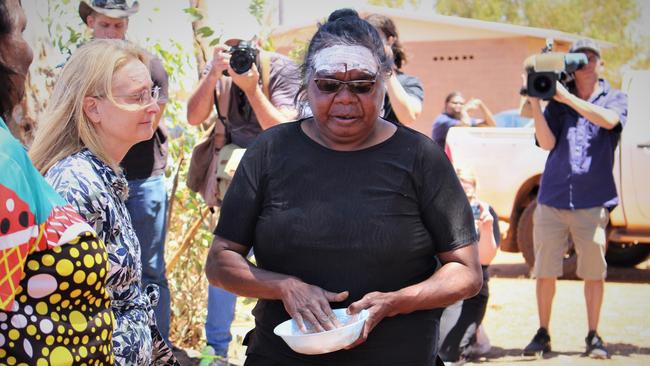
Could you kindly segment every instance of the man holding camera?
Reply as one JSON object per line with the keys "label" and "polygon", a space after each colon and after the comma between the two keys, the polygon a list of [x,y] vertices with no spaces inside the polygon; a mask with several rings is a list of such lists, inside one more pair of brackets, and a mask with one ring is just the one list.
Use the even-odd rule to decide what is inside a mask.
{"label": "man holding camera", "polygon": [[[294,63],[285,56],[259,49],[256,35],[251,33],[250,37],[223,35],[224,44],[214,47],[213,58],[207,65],[197,88],[188,100],[187,112],[188,122],[193,125],[198,125],[208,118],[215,103],[214,97],[215,91],[219,100],[226,98],[217,87],[217,83],[231,83],[228,110],[219,110],[220,114],[227,116],[226,121],[232,142],[246,149],[261,131],[277,124],[293,120],[298,116],[294,103],[294,98],[298,90],[299,82],[299,71]],[[238,73],[231,66],[231,48],[245,54],[253,55],[256,59],[249,69]],[[268,86],[269,96],[265,95],[263,82],[261,77],[260,62],[262,57],[269,57],[270,63]],[[235,66],[245,64],[240,58]]]}
{"label": "man holding camera", "polygon": [[[299,71],[296,65],[285,56],[259,49],[259,40],[250,26],[246,34],[239,33],[235,35],[222,34],[221,40],[225,43],[214,47],[212,60],[207,64],[197,88],[188,100],[187,115],[190,124],[197,125],[204,121],[210,116],[213,106],[217,106],[220,116],[225,116],[227,142],[246,149],[262,131],[275,125],[296,119],[298,114],[294,102],[299,86]],[[203,355],[200,365],[227,365],[228,346],[232,338],[230,331],[235,311],[236,296],[222,289],[209,285],[208,302],[208,312],[205,326],[207,345],[202,351]]]}
{"label": "man holding camera", "polygon": [[535,263],[533,274],[536,278],[536,292],[540,328],[523,352],[526,357],[551,351],[550,336],[548,332],[556,281],[557,277],[562,275],[562,259],[569,245],[569,235],[577,252],[577,275],[584,280],[584,287],[588,324],[585,355],[596,358],[608,358],[609,354],[597,332],[603,296],[607,265],[605,259],[606,235],[609,213],[618,203],[617,193],[613,173],[614,153],[627,117],[627,96],[620,91],[612,88],[608,82],[599,77],[604,65],[598,43],[589,39],[581,39],[572,44],[570,52],[585,53],[588,63],[574,72],[573,80],[565,86],[557,81],[557,91],[543,112],[538,98],[528,97],[535,123],[535,134],[538,145],[549,153],[541,181],[537,205],[534,215],[534,229]]}

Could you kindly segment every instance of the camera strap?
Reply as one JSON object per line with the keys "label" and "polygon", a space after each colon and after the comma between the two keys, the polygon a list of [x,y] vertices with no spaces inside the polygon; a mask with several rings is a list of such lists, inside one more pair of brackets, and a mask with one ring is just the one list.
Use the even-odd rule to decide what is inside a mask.
{"label": "camera strap", "polygon": [[[214,101],[214,106],[217,113],[217,116],[226,129],[227,140],[229,137],[229,129],[227,123],[231,96],[232,78],[223,76],[218,79],[217,86],[213,91]],[[264,52],[259,53],[260,61],[260,69],[263,93],[269,101],[271,101],[270,90],[269,86],[270,82],[270,75],[271,61],[270,54]]]}
{"label": "camera strap", "polygon": [[[223,125],[225,129],[226,141],[230,141],[230,130],[226,121],[228,118],[229,107],[231,94],[231,90],[232,78],[223,76],[218,79],[217,86],[213,91],[214,105],[219,120]],[[220,91],[217,95],[217,88]],[[222,97],[218,99],[218,95]]]}

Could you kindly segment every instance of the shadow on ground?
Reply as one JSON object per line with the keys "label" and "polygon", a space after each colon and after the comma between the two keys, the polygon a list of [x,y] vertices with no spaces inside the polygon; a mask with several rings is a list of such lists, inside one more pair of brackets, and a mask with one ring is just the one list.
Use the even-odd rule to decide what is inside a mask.
{"label": "shadow on ground", "polygon": [[[507,349],[499,347],[492,347],[492,348],[487,356],[480,359],[472,360],[472,363],[480,363],[521,362],[530,362],[540,360],[536,357],[528,357],[522,355],[522,349],[512,348],[514,349]],[[650,354],[650,348],[624,343],[607,343],[607,346],[612,356],[629,357],[636,355]],[[580,352],[556,352],[552,351],[547,353],[542,356],[543,359],[551,359],[559,357],[586,357]]]}
{"label": "shadow on ground", "polygon": [[182,366],[198,366],[201,359],[197,358],[193,358],[188,355],[186,351],[180,348],[174,347],[173,351],[174,355]]}

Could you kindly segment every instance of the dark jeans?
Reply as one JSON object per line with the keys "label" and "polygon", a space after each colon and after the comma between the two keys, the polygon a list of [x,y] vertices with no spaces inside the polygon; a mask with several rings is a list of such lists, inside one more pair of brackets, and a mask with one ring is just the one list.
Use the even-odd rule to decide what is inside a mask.
{"label": "dark jeans", "polygon": [[163,174],[145,179],[129,181],[129,197],[126,204],[130,214],[133,227],[140,243],[142,267],[142,284],[143,288],[150,284],[158,285],[160,293],[160,299],[154,311],[158,328],[165,341],[169,344],[170,308],[170,293],[165,271],[165,260],[164,260],[167,205],[167,198]]}

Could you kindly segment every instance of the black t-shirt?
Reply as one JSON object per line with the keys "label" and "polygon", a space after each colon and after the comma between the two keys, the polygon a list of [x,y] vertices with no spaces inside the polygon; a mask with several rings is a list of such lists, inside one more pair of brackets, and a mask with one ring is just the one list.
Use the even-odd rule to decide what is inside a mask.
{"label": "black t-shirt", "polygon": [[[408,95],[414,97],[418,99],[422,102],[424,97],[424,92],[423,87],[419,79],[413,76],[404,73],[396,70],[396,76],[399,82],[404,89]],[[388,93],[386,93],[384,101],[384,107],[382,113],[383,118],[394,123],[399,123],[398,119],[393,109],[389,99]]]}
{"label": "black t-shirt", "polygon": [[[225,197],[215,235],[254,248],[257,265],[263,269],[295,276],[306,282],[334,292],[350,291],[348,299],[342,303],[332,304],[332,308],[345,307],[372,291],[395,291],[428,279],[436,269],[436,253],[449,251],[473,243],[476,239],[471,209],[453,168],[444,154],[428,137],[400,125],[394,135],[382,143],[360,151],[346,152],[330,150],[310,139],[301,129],[301,120],[276,126],[262,133],[246,152]],[[289,318],[281,301],[259,300],[253,312],[257,325],[250,338],[248,352],[265,356],[286,365],[431,365],[435,354],[441,309],[420,311],[383,319],[370,334],[368,340],[357,348],[322,355],[308,356],[295,353],[272,331],[275,326]]]}

